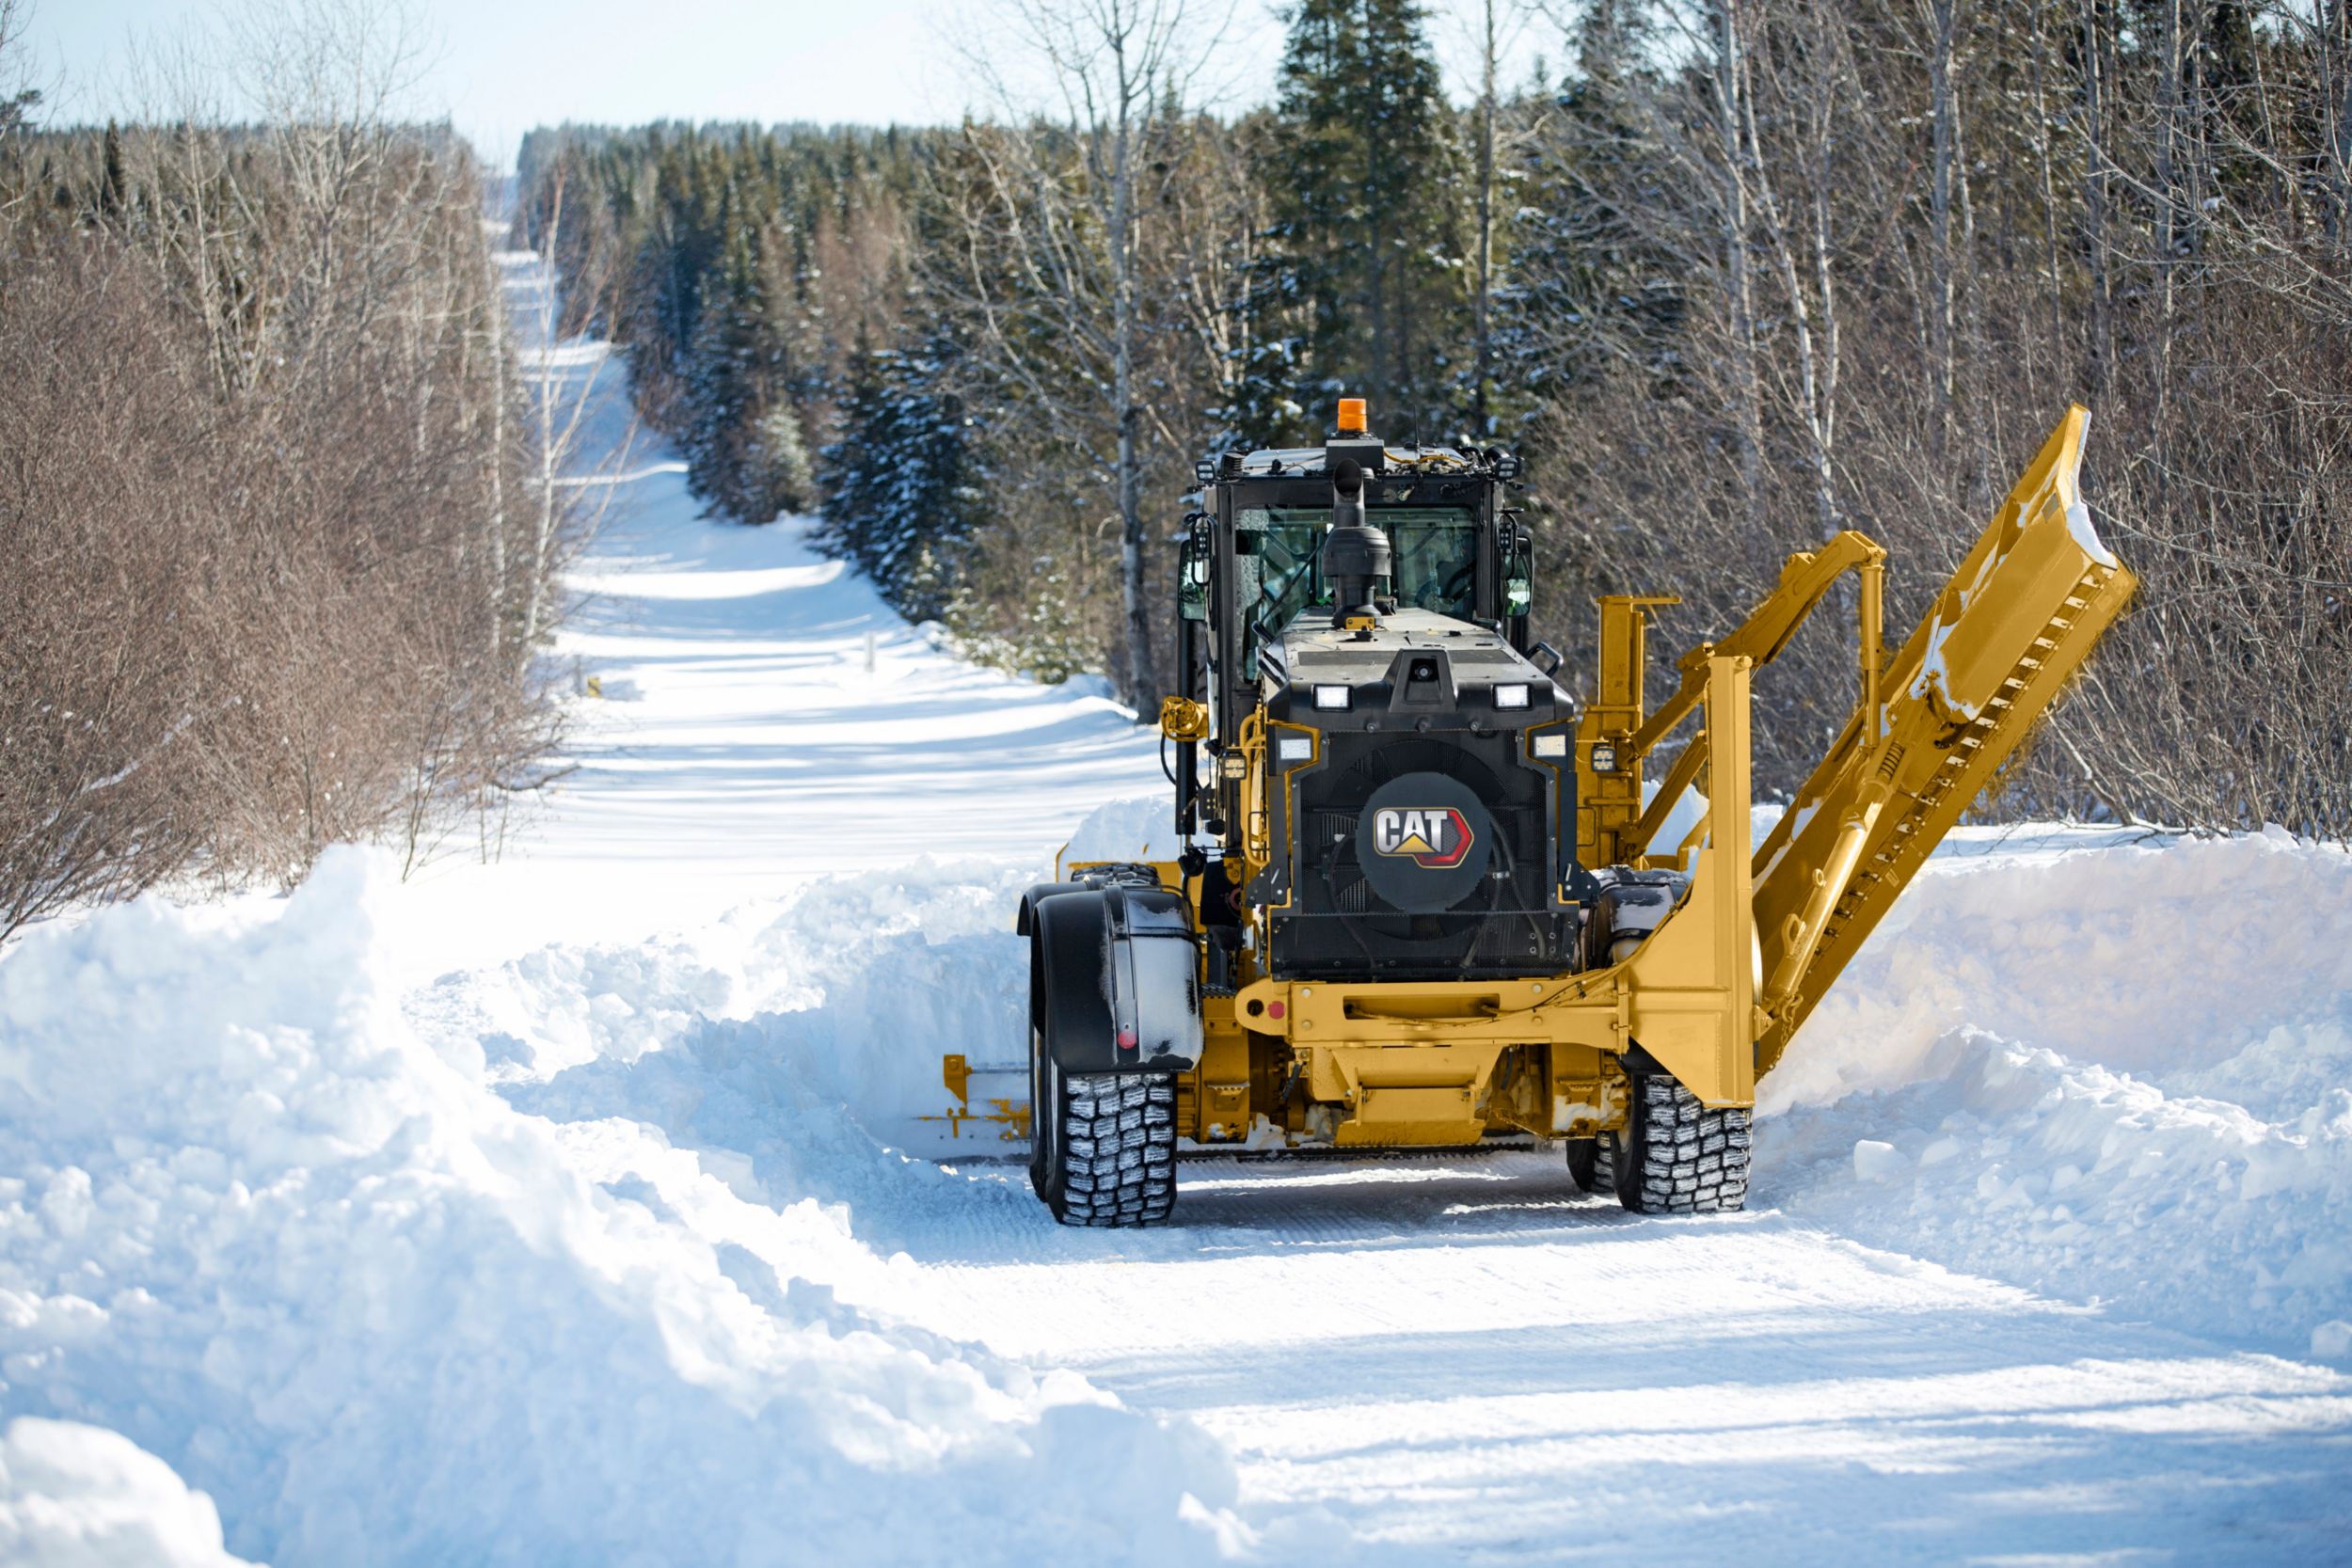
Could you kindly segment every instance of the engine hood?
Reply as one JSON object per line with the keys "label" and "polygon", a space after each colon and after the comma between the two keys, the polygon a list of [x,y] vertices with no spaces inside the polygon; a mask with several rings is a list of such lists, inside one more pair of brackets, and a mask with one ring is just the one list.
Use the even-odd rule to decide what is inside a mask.
{"label": "engine hood", "polygon": [[[1550,679],[1494,630],[1428,610],[1404,610],[1384,616],[1369,635],[1330,626],[1325,611],[1310,610],[1294,622],[1281,638],[1260,651],[1261,694],[1271,719],[1335,732],[1453,729],[1502,730],[1549,723],[1570,715],[1570,703]],[[1317,706],[1316,688],[1344,688],[1349,695],[1345,707]],[[1509,707],[1498,701],[1497,689],[1526,688],[1526,705]]]}

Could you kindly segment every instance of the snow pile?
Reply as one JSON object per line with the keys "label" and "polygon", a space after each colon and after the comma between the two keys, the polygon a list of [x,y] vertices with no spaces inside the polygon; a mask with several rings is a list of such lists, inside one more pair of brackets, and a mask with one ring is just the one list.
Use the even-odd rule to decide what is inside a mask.
{"label": "snow pile", "polygon": [[2144,1075],[2217,1068],[2274,1028],[2352,1018],[2352,855],[2299,845],[2284,834],[2199,841],[2152,838],[2122,843],[2111,831],[1964,831],[1935,854],[1811,1019],[1762,1090],[1762,1106],[1825,1102],[1852,1088],[1896,1086],[1918,1076],[1919,1057],[1950,1029],[1965,1025]]}
{"label": "snow pile", "polygon": [[[749,1154],[761,1176],[739,1189],[757,1201],[811,1191],[857,1204],[862,1234],[930,1179],[882,1148],[963,1151],[934,1118],[953,1102],[941,1079],[942,1054],[959,1052],[976,1066],[1026,1066],[1027,947],[1013,927],[1022,894],[1054,875],[1052,865],[924,859],[903,867],[818,880],[786,899],[739,908],[716,927],[658,942],[608,947],[551,947],[495,968],[446,977],[412,1005],[429,1037],[458,1053],[482,1041],[493,1078],[518,1107],[565,1122],[617,1116],[642,1121],[701,1149]],[[1119,799],[1095,809],[1073,832],[1062,862],[1172,860],[1181,852],[1165,796]],[[995,1153],[993,1129],[981,1129],[980,1153]]]}
{"label": "snow pile", "polygon": [[492,1055],[492,1077],[511,1085],[600,1063],[626,1065],[678,1048],[725,1061],[747,1053],[746,1070],[773,1072],[770,1097],[810,1096],[845,1104],[879,1134],[893,1140],[905,1117],[940,1111],[948,1098],[940,1077],[940,1055],[958,1051],[977,1064],[1025,1060],[1026,957],[1013,922],[1022,893],[1051,871],[986,862],[919,862],[883,873],[820,879],[785,901],[739,909],[715,927],[660,942],[610,947],[549,948],[491,970],[447,977],[414,1005],[431,1037],[454,1052],[479,1037]]}
{"label": "snow pile", "polygon": [[1168,793],[1109,800],[1091,812],[1075,830],[1060,858],[1062,865],[1097,861],[1174,861],[1184,847],[1174,828],[1172,789]]}
{"label": "snow pile", "polygon": [[[915,1119],[942,1112],[951,1100],[941,1079],[941,1054],[957,1051],[979,1066],[1025,1061],[1027,958],[1011,914],[1031,876],[1008,868],[925,865],[813,885],[732,957],[712,956],[725,990],[745,1006],[733,1017],[707,1016],[652,1049],[612,1051],[600,1059],[501,1088],[515,1106],[567,1125],[623,1120],[657,1129],[675,1146],[692,1148],[747,1201],[770,1206],[803,1193],[846,1206],[863,1241],[882,1248],[898,1244],[925,1212],[940,1205],[1007,1204],[1043,1240],[1055,1227],[1025,1190],[968,1181],[898,1151],[909,1147],[944,1148],[945,1125]],[[653,1029],[689,1006],[687,995],[652,985],[589,996],[590,1012],[642,1017]],[[626,971],[597,961],[587,966],[609,980]],[[528,985],[521,966],[509,966],[504,984]],[[995,1153],[992,1130],[982,1130],[978,1153]],[[537,1006],[535,991],[509,1006]]]}
{"label": "snow pile", "polygon": [[[663,1075],[714,1071],[745,1090],[744,1111],[807,1096],[846,1105],[871,1136],[902,1146],[917,1132],[910,1118],[939,1113],[950,1101],[940,1076],[941,1054],[960,1052],[976,1065],[1026,1062],[1026,946],[1013,927],[1022,894],[1053,876],[1053,865],[925,859],[883,871],[822,879],[784,898],[742,906],[714,926],[656,941],[608,946],[551,946],[495,968],[447,976],[411,1005],[428,1037],[460,1054],[479,1041],[493,1078],[534,1109],[564,1104],[577,1117],[587,1085],[618,1085],[628,1075],[614,1071],[656,1053],[683,1053],[675,1062],[644,1062],[636,1095]],[[1063,862],[1172,860],[1180,853],[1166,796],[1118,799],[1096,809],[1073,830]],[[518,1086],[596,1065],[555,1101]],[[803,1152],[794,1190],[830,1180],[825,1164]],[[763,1142],[779,1152],[817,1133],[806,1127],[781,1138],[769,1127]],[[654,1125],[677,1125],[641,1104]]]}
{"label": "snow pile", "polygon": [[225,1551],[219,1515],[209,1497],[187,1490],[168,1465],[117,1433],[77,1423],[22,1418],[0,1433],[0,1563],[59,1568],[250,1568]]}
{"label": "snow pile", "polygon": [[[2063,1296],[2105,1299],[2125,1313],[2294,1354],[2326,1354],[2327,1325],[2352,1315],[2352,1091],[2332,1087],[2303,1112],[2271,1123],[2228,1100],[2172,1095],[2133,1076],[1973,1031],[1947,1036],[1919,1062],[1925,1082],[1906,1089],[1854,1095],[1832,1108],[1796,1111],[1764,1122],[1762,1199],[1860,1239]],[[2337,1067],[2352,1066],[2339,1034]]]}
{"label": "snow pile", "polygon": [[[405,1024],[380,976],[372,911],[388,870],[378,857],[339,850],[269,924],[222,932],[151,902],[25,939],[0,966],[0,1381],[8,1409],[112,1428],[217,1498],[233,1551],[281,1564],[553,1560],[787,1562],[1200,1558],[1230,1529],[1231,1466],[1203,1437],[1132,1415],[1068,1373],[1037,1374],[842,1302],[895,1268],[850,1233],[845,1212],[771,1183],[754,1206],[718,1171],[633,1123],[556,1127],[501,1101],[482,1054],[453,1031],[430,1048]],[[85,1486],[157,1497],[153,1475]],[[9,1496],[57,1494],[40,1469]]]}
{"label": "snow pile", "polygon": [[1931,862],[1763,1085],[1757,1198],[1871,1243],[2068,1297],[2103,1299],[2119,1311],[2289,1354],[2344,1359],[2352,1332],[2352,857],[2276,835],[2201,842],[2101,843],[2083,834],[2005,840],[1969,834]]}

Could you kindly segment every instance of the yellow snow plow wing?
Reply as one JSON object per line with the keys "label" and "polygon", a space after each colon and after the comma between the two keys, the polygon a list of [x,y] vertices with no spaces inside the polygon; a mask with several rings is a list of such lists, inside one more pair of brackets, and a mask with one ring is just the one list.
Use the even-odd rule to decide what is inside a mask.
{"label": "yellow snow plow wing", "polygon": [[1758,1072],[1767,1069],[1929,854],[2011,755],[2129,599],[2137,580],[2099,540],[2080,494],[2078,476],[2089,413],[2078,405],[2069,411],[1883,674],[1883,707],[1860,709],[1757,853],[1755,904],[1771,1024],[1758,1038]]}
{"label": "yellow snow plow wing", "polygon": [[2080,496],[2078,479],[2088,411],[2072,407],[1898,653],[1889,658],[1880,643],[1883,550],[1860,533],[1841,532],[1820,551],[1791,556],[1774,591],[1732,635],[1683,657],[1681,689],[1652,714],[1641,714],[1643,610],[1655,601],[1626,598],[1603,603],[1602,692],[1587,729],[1615,770],[1586,769],[1585,863],[1678,862],[1693,846],[1652,856],[1650,839],[1689,785],[1700,782],[1708,749],[1693,741],[1645,808],[1640,760],[1701,705],[1708,660],[1728,655],[1768,663],[1847,570],[1859,575],[1859,701],[1841,736],[1754,856],[1752,884],[1757,985],[1755,1072],[1770,1070],[1790,1037],[1941,839],[2010,756],[2131,595],[2137,579],[2098,539]]}

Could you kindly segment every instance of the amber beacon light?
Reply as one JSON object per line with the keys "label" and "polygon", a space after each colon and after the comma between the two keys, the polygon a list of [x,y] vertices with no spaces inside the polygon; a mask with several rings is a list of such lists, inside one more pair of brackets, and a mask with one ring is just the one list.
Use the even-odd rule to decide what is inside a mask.
{"label": "amber beacon light", "polygon": [[1337,432],[1343,435],[1364,435],[1367,430],[1367,412],[1366,400],[1359,398],[1343,398],[1338,401]]}

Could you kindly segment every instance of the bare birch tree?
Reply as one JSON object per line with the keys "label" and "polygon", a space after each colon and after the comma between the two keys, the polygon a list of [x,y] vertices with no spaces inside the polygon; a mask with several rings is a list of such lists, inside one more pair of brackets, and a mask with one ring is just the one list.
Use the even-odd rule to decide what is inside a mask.
{"label": "bare birch tree", "polygon": [[[1044,136],[993,137],[980,161],[990,192],[966,216],[990,226],[1010,222],[1031,254],[1015,261],[1014,295],[986,269],[966,269],[961,282],[993,345],[1032,394],[1081,429],[1106,429],[1116,456],[1109,468],[1118,521],[1120,685],[1129,702],[1150,708],[1159,692],[1152,646],[1156,607],[1148,594],[1140,432],[1146,417],[1136,378],[1143,323],[1136,291],[1145,215],[1137,204],[1143,150],[1175,117],[1216,44],[1232,7],[1209,0],[1012,0],[1013,16],[992,32],[1022,38],[1026,57],[1008,59],[1003,48],[972,50],[974,63],[1009,114],[1040,95],[1054,103],[1053,122],[1069,136],[1070,162],[1058,167],[1055,142]],[[1047,362],[1073,350],[1082,384],[1069,387]],[[1046,80],[1031,87],[1025,75],[1041,67]],[[1041,335],[1051,341],[1041,350],[1025,341]]]}

